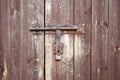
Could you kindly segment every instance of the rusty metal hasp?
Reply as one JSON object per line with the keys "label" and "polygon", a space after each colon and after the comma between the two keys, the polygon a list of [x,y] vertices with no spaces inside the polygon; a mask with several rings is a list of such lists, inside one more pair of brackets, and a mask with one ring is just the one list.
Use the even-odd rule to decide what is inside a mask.
{"label": "rusty metal hasp", "polygon": [[54,53],[56,57],[56,61],[60,61],[61,59],[61,54],[63,54],[63,50],[64,44],[60,42],[61,38],[61,31],[75,31],[75,32],[81,27],[78,25],[68,25],[64,24],[56,25],[48,25],[44,28],[43,28],[37,24],[36,24],[33,26],[34,27],[29,30],[32,31],[34,35],[38,35],[39,34],[43,31],[54,31],[56,35],[56,41],[54,45],[53,52]]}

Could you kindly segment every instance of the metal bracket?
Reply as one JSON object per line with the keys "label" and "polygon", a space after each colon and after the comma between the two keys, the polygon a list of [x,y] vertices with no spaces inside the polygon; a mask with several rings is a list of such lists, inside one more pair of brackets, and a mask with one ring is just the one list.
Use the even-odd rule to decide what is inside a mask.
{"label": "metal bracket", "polygon": [[60,61],[61,59],[61,54],[63,54],[63,47],[64,47],[63,43],[60,42],[61,38],[61,31],[72,31],[77,32],[77,30],[81,27],[78,25],[71,25],[62,24],[58,25],[49,25],[44,28],[43,28],[38,25],[32,26],[34,27],[29,30],[35,33],[33,34],[38,34],[42,31],[55,31],[56,37],[56,41],[54,45],[53,52],[54,53],[56,57],[56,61]]}
{"label": "metal bracket", "polygon": [[[42,32],[38,30],[34,30],[32,31],[33,35],[38,35]],[[38,25],[40,24],[35,24],[34,26],[33,24],[33,29],[39,29],[43,26]],[[30,30],[31,30],[31,29],[30,28]]]}

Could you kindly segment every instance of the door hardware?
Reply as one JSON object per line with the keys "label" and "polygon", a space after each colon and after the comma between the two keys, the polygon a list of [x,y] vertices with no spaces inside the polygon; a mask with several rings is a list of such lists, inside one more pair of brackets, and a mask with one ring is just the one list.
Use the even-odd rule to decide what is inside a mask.
{"label": "door hardware", "polygon": [[80,28],[80,26],[78,25],[68,25],[64,24],[54,25],[48,25],[44,28],[43,28],[37,24],[35,24],[32,29],[31,27],[30,30],[32,32],[34,32],[32,33],[36,35],[39,34],[43,31],[43,32],[47,31],[52,32],[50,31],[55,32],[56,36],[55,39],[56,37],[56,41],[53,48],[53,54],[55,54],[55,57],[56,61],[60,61],[61,60],[61,56],[63,53],[63,47],[64,47],[63,43],[60,42],[61,38],[61,32],[63,31],[68,32],[73,31],[74,33],[78,33],[76,32],[81,30],[79,30]]}
{"label": "door hardware", "polygon": [[[41,33],[41,31],[37,30],[33,30],[32,33],[35,35],[37,35]],[[38,29],[42,27],[43,26],[38,25],[40,24],[37,24],[33,25],[33,27],[34,29]]]}

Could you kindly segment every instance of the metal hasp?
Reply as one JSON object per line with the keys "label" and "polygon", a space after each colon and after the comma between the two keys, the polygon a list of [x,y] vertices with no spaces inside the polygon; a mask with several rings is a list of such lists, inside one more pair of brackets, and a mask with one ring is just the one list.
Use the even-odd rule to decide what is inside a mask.
{"label": "metal hasp", "polygon": [[[76,31],[81,27],[78,25],[65,25],[67,24],[63,25],[65,24],[62,24],[58,25],[48,25],[44,28],[39,27],[39,28],[34,26],[34,27],[30,29],[30,31],[35,32],[38,34],[39,32],[44,31],[54,31],[56,35],[56,41],[54,45],[53,51],[54,55],[55,53],[56,61],[60,61],[61,60],[61,56],[63,53],[63,47],[64,47],[63,43],[60,42],[61,38],[61,31]],[[38,26],[37,24],[36,26]]]}
{"label": "metal hasp", "polygon": [[56,60],[59,60],[57,61],[61,60],[60,48],[61,46],[60,39],[61,41],[61,34],[60,27],[57,27],[56,30]]}

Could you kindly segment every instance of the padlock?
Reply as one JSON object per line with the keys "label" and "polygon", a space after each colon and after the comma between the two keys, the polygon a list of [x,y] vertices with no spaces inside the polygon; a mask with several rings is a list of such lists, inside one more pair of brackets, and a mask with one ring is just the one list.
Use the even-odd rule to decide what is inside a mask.
{"label": "padlock", "polygon": [[61,59],[61,55],[60,54],[56,54],[56,61],[60,61]]}

